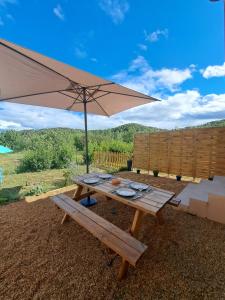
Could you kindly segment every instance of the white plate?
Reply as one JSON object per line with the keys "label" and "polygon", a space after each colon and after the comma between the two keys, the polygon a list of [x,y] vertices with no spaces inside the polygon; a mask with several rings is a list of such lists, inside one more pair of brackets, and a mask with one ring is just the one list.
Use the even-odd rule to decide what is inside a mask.
{"label": "white plate", "polygon": [[90,177],[92,178],[87,178],[83,180],[84,183],[89,184],[94,184],[99,182],[101,180],[97,177]]}
{"label": "white plate", "polygon": [[130,187],[136,190],[143,191],[149,188],[150,187],[146,184],[134,182],[130,184]]}
{"label": "white plate", "polygon": [[102,179],[108,179],[112,178],[112,175],[110,174],[103,174],[105,173],[97,175]]}
{"label": "white plate", "polygon": [[116,190],[116,193],[121,196],[126,197],[131,197],[136,195],[136,192],[134,190],[127,188],[120,188]]}

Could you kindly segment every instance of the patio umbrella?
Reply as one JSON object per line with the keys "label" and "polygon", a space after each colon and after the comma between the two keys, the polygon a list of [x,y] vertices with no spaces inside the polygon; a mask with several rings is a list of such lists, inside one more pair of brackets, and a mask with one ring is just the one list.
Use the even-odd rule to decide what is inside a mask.
{"label": "patio umbrella", "polygon": [[137,106],[149,103],[158,99],[143,94],[120,85],[108,80],[103,79],[91,74],[50,58],[7,41],[0,39],[0,101],[4,101],[23,104],[54,108],[63,109],[71,111],[84,112],[85,139],[86,172],[89,173],[88,146],[87,119],[87,112],[99,115],[109,116]]}
{"label": "patio umbrella", "polygon": [[14,151],[13,150],[7,147],[0,145],[0,154],[10,153]]}
{"label": "patio umbrella", "polygon": [[[9,148],[2,145],[0,145],[0,154],[4,154],[13,152],[13,150]],[[3,182],[3,170],[0,166],[0,184],[4,183]]]}

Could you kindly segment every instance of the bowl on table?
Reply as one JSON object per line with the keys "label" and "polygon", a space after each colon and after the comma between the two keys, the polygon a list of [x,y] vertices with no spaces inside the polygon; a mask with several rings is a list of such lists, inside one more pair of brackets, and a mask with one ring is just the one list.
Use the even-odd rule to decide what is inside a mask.
{"label": "bowl on table", "polygon": [[111,182],[113,186],[114,185],[119,185],[121,182],[121,180],[116,178],[113,178]]}

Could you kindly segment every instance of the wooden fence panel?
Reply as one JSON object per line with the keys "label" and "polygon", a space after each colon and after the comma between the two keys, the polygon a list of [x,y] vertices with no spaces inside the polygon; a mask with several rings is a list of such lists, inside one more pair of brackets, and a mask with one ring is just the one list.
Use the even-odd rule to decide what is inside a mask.
{"label": "wooden fence panel", "polygon": [[180,174],[181,172],[181,165],[182,145],[182,141],[181,134],[177,131],[175,131],[170,133],[170,140],[171,138],[170,144],[171,148],[170,153],[170,159],[169,157],[170,163],[170,171],[171,173],[171,169],[176,174]]}
{"label": "wooden fence panel", "polygon": [[195,137],[195,133],[194,130],[185,130],[187,131],[183,131],[182,152],[181,170],[181,174],[186,174],[186,176],[196,177],[195,176],[195,165],[196,161],[195,152],[193,146],[193,141]]}
{"label": "wooden fence panel", "polygon": [[131,154],[127,153],[108,152],[99,151],[95,151],[94,154],[93,161],[93,165],[99,167],[107,167],[118,168],[127,166],[127,160],[131,158]]}
{"label": "wooden fence panel", "polygon": [[138,135],[135,135],[134,140],[134,153],[133,163],[138,165],[138,168],[148,170],[149,168],[149,138],[150,138],[149,134],[142,134]]}
{"label": "wooden fence panel", "polygon": [[213,167],[215,168],[214,172],[216,172],[216,175],[220,175],[222,176],[224,175],[225,161],[225,133],[223,129],[219,129],[221,130],[218,130],[217,139],[215,148],[216,156],[215,162]]}
{"label": "wooden fence panel", "polygon": [[133,166],[140,169],[151,170],[157,169],[161,172],[178,175],[206,178],[216,175],[225,175],[225,128],[202,128],[198,129],[190,129],[144,134],[136,134],[134,140],[134,157]]}
{"label": "wooden fence panel", "polygon": [[[167,132],[161,134],[158,140],[158,147],[159,163],[159,167],[161,171],[167,173],[168,171],[169,166],[168,151],[168,141],[170,137],[169,136]],[[156,137],[157,139],[157,136]]]}

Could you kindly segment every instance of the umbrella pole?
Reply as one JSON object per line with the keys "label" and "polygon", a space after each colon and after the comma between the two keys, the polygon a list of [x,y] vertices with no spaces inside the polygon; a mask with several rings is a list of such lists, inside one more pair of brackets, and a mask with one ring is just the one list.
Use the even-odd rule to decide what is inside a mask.
{"label": "umbrella pole", "polygon": [[[88,144],[88,138],[87,121],[87,103],[86,94],[86,90],[87,89],[83,88],[83,96],[84,112],[84,116],[85,134],[85,152],[86,170],[87,175],[89,172],[89,161]],[[88,207],[96,204],[97,203],[96,199],[92,198],[91,199],[89,195],[87,198],[81,200],[80,202],[83,206]]]}
{"label": "umbrella pole", "polygon": [[86,92],[84,95],[84,115],[85,131],[85,154],[86,168],[86,172],[88,175],[89,171],[89,163],[88,146],[88,139],[87,122],[87,109],[86,96]]}

